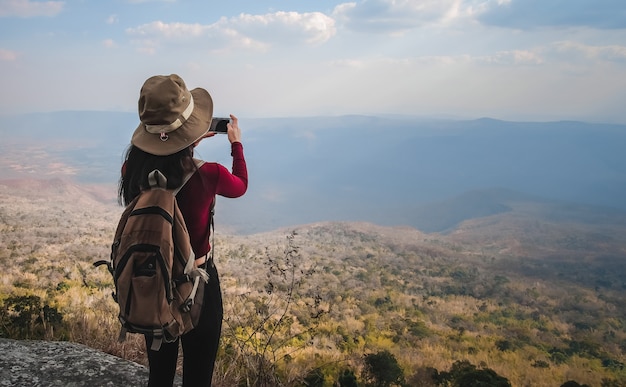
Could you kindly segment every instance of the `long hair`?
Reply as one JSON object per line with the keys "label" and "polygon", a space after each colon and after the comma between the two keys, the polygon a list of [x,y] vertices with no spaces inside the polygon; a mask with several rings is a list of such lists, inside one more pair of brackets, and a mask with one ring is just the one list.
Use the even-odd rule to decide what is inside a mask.
{"label": "long hair", "polygon": [[119,181],[118,192],[118,202],[122,205],[128,205],[141,191],[149,187],[148,178],[149,173],[157,169],[167,177],[167,189],[174,189],[180,187],[186,174],[192,172],[196,168],[193,159],[193,146],[188,147],[174,154],[165,156],[158,156],[145,152],[133,145],[130,145],[125,154],[125,161],[122,167],[122,173]]}

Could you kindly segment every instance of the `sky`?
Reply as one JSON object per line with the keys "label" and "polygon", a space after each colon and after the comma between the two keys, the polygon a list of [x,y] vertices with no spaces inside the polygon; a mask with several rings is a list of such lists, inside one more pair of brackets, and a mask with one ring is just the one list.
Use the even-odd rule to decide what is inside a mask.
{"label": "sky", "polygon": [[353,114],[472,118],[489,117],[507,120],[545,121],[562,120],[626,123],[626,0],[220,0],[68,0],[62,1],[0,0],[0,114],[73,110],[135,111],[142,82],[152,75],[178,73],[190,88],[205,87],[213,96],[216,115],[236,114],[241,117],[288,117]]}

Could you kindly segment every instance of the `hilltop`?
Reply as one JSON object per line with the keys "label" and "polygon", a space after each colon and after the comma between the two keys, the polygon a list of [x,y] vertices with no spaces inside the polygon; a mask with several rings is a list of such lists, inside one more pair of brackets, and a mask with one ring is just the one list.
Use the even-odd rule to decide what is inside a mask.
{"label": "hilltop", "polygon": [[3,385],[18,386],[57,386],[61,387],[76,386],[118,386],[122,385],[137,386],[145,384],[149,371],[144,367],[101,352],[79,344],[64,342],[22,341],[9,340],[0,338],[0,349],[3,355],[0,361],[0,379]]}

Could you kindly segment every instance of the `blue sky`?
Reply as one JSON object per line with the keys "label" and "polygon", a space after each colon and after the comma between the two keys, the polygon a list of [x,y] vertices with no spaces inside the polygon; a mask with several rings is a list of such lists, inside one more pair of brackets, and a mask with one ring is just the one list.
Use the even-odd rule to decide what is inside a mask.
{"label": "blue sky", "polygon": [[218,115],[234,113],[244,117],[265,117],[355,114],[394,114],[426,116],[485,117],[515,120],[550,120],[573,119],[626,123],[626,1],[622,0],[321,0],[230,0],[226,1],[188,0],[68,0],[62,1],[0,0],[0,113],[70,110],[101,110],[134,111],[142,82],[153,74],[179,73],[190,87],[204,86],[213,95]]}

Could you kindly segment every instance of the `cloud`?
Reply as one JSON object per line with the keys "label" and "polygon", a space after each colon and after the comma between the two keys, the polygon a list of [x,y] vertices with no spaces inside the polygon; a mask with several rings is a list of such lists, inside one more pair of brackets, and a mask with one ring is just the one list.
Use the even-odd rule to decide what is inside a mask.
{"label": "cloud", "polygon": [[600,60],[610,62],[626,62],[626,46],[615,45],[599,46],[593,46],[571,41],[563,41],[559,42],[555,42],[553,45],[555,52],[564,55],[577,57],[581,57],[588,59]]}
{"label": "cloud", "polygon": [[178,23],[165,23],[161,21],[156,21],[133,28],[126,29],[126,33],[134,38],[132,42],[139,46],[139,51],[146,54],[154,54],[160,48],[162,44],[170,44],[174,42],[180,43],[181,42],[202,38],[209,44],[208,41],[214,43],[217,39],[217,32],[215,28],[209,25]]}
{"label": "cloud", "polygon": [[477,18],[483,24],[516,29],[531,29],[541,27],[587,27],[597,29],[626,29],[626,2],[621,0],[489,0],[484,2],[484,12]]}
{"label": "cloud", "polygon": [[102,41],[103,46],[107,48],[113,48],[117,47],[116,43],[111,39],[106,39]]}
{"label": "cloud", "polygon": [[488,64],[509,65],[539,65],[544,63],[545,61],[538,51],[527,50],[503,50],[505,51],[500,51],[490,56],[478,58],[478,60]]}
{"label": "cloud", "polygon": [[364,0],[360,2],[343,3],[336,6],[332,14],[334,18],[348,29],[365,32],[379,33],[400,34],[409,30],[425,26],[447,24],[455,20],[465,18],[471,15],[474,11],[472,4],[466,4],[461,0],[424,0],[420,1],[410,0]]}
{"label": "cloud", "polygon": [[364,62],[362,60],[350,59],[341,59],[337,60],[334,60],[330,62],[329,63],[330,66],[337,67],[342,67],[353,68],[355,69],[360,68],[364,66]]}
{"label": "cloud", "polygon": [[176,40],[186,39],[210,35],[210,31],[216,29],[212,27],[199,24],[173,23],[166,23],[159,21],[155,21],[135,28],[130,28],[126,30],[128,34],[141,37],[152,37]]}
{"label": "cloud", "polygon": [[331,38],[336,32],[333,19],[319,12],[306,13],[288,12],[278,12],[261,15],[242,14],[236,17],[228,18],[222,18],[211,25],[156,21],[126,30],[128,35],[150,42],[153,47],[168,42],[181,42],[199,39],[205,42],[205,47],[215,51],[228,47],[243,48],[260,51],[265,51],[274,46],[286,46],[306,44],[313,45],[322,44]]}
{"label": "cloud", "polygon": [[119,21],[119,19],[118,15],[114,14],[112,14],[105,20],[106,24],[117,24]]}
{"label": "cloud", "polygon": [[[305,42],[312,45],[324,43],[336,34],[335,20],[320,12],[303,13],[291,12],[277,12],[263,15],[254,15],[242,14],[237,17],[228,20],[229,25],[246,35],[250,36],[254,36],[260,40],[268,42],[272,41],[284,43],[296,43]],[[223,24],[224,20],[219,21]]]}
{"label": "cloud", "polygon": [[10,62],[13,61],[17,60],[19,54],[17,52],[9,50],[1,49],[0,50],[0,61]]}
{"label": "cloud", "polygon": [[65,2],[61,1],[42,1],[44,2],[27,0],[0,0],[0,17],[19,17],[26,18],[42,16],[54,16],[61,12],[64,6]]}

